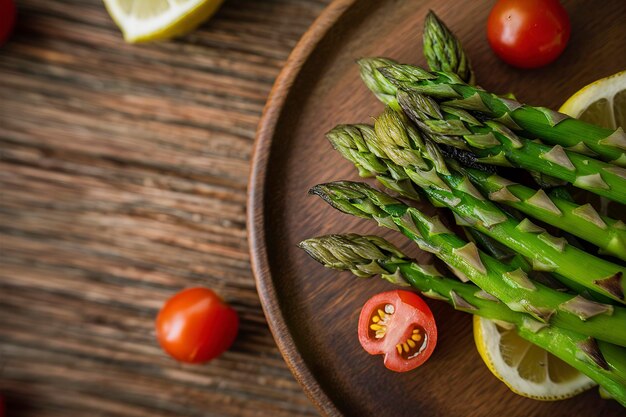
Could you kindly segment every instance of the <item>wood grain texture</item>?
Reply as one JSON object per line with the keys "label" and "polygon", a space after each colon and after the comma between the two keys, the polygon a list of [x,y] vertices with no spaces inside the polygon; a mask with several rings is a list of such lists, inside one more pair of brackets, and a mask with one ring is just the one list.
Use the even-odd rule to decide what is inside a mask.
{"label": "wood grain texture", "polygon": [[[228,0],[214,17],[195,32],[177,41],[127,46],[99,0],[20,0],[18,24],[10,42],[0,50],[0,393],[8,399],[9,416],[285,416],[318,414],[287,369],[267,327],[251,275],[245,226],[246,187],[255,131],[270,88],[293,46],[328,2],[311,0]],[[177,290],[196,285],[213,287],[238,310],[242,331],[231,350],[207,366],[182,366],[165,356],[156,345],[152,322],[160,305]]]}
{"label": "wood grain texture", "polygon": [[440,335],[437,348],[427,365],[413,372],[398,374],[385,370],[381,358],[364,354],[355,335],[360,306],[373,294],[393,287],[380,279],[356,280],[352,275],[323,269],[295,245],[303,239],[324,234],[348,232],[381,234],[425,262],[431,256],[417,251],[405,240],[366,221],[342,215],[314,197],[307,196],[307,190],[315,184],[340,179],[358,179],[353,167],[339,156],[324,139],[324,133],[339,123],[368,122],[383,109],[361,83],[354,60],[364,56],[388,56],[404,62],[423,64],[420,35],[423,19],[430,7],[457,33],[473,60],[479,83],[490,91],[514,92],[521,101],[557,108],[568,96],[589,82],[626,68],[626,59],[621,52],[626,42],[626,28],[621,21],[626,12],[626,3],[619,0],[603,2],[564,1],[574,28],[568,49],[554,65],[534,71],[514,70],[495,58],[484,38],[484,28],[491,2],[465,2],[461,8],[454,1],[387,1],[337,0],[321,15],[290,57],[271,94],[259,129],[250,186],[248,221],[254,269],[263,305],[277,342],[298,379],[326,414],[364,416],[541,416],[609,416],[624,413],[618,403],[600,400],[595,390],[562,402],[539,402],[514,395],[486,369],[475,350],[471,330],[471,317],[439,302],[428,301],[438,321]]}

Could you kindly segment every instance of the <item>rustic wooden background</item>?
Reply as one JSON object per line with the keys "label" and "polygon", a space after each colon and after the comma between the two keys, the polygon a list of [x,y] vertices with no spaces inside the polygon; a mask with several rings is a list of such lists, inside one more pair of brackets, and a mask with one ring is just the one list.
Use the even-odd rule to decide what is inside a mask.
{"label": "rustic wooden background", "polygon": [[[0,391],[8,403],[8,416],[288,416],[317,414],[283,362],[265,322],[250,269],[245,228],[246,185],[256,126],[274,79],[300,36],[329,1],[325,0],[228,0],[215,16],[194,33],[176,41],[146,45],[126,45],[99,0],[18,0],[19,18],[13,37],[0,51]],[[184,366],[164,355],[155,343],[153,321],[159,307],[172,293],[195,284],[213,287],[237,309],[242,320],[240,334],[231,351],[206,366]]]}

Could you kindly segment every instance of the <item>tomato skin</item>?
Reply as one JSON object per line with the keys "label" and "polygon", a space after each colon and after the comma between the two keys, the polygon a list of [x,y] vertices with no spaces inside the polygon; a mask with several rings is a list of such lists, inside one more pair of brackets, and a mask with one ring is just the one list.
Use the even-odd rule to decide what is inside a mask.
{"label": "tomato skin", "polygon": [[543,66],[555,60],[564,51],[570,36],[571,30],[570,21],[567,13],[558,0],[498,0],[491,11],[487,24],[487,36],[490,46],[501,59],[514,66],[522,68],[535,68]]}
{"label": "tomato skin", "polygon": [[[384,354],[384,364],[388,369],[398,372],[405,372],[416,368],[421,365],[430,357],[434,350],[437,342],[437,330],[435,321],[429,306],[416,294],[410,291],[396,290],[378,294],[369,299],[363,307],[359,318],[358,331],[359,340],[363,348],[372,355]],[[386,304],[391,304],[394,308],[394,313],[390,315],[390,321],[386,326],[388,330],[383,338],[379,339],[373,338],[370,329],[372,315],[376,314],[376,311]],[[402,343],[411,337],[412,330],[418,326],[422,331],[425,345],[420,348],[420,353],[414,357],[408,358],[404,357],[396,350],[398,343]]]}
{"label": "tomato skin", "polygon": [[0,0],[0,46],[4,44],[8,38],[11,33],[15,23],[16,13],[16,9],[13,0]]}
{"label": "tomato skin", "polygon": [[162,348],[170,355],[181,362],[200,363],[208,361],[220,355],[231,346],[237,334],[239,322],[237,313],[210,289],[197,287],[183,290],[172,297],[167,301],[159,313],[156,322],[157,338]]}

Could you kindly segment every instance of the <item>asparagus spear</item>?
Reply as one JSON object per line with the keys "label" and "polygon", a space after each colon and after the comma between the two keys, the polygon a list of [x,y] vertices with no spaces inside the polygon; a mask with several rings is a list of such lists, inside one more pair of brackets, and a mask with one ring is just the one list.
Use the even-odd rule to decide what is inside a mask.
{"label": "asparagus spear", "polygon": [[[626,260],[626,227],[623,222],[604,216],[600,216],[590,204],[580,205],[562,198],[545,195],[542,191],[511,182],[497,175],[474,169],[461,167],[446,159],[447,165],[454,165],[456,169],[469,178],[476,187],[490,200],[509,205],[530,216],[552,225],[597,245],[602,251]],[[405,197],[415,199],[416,191],[410,185],[410,180],[401,168],[388,159],[382,150],[375,148],[378,153],[372,153],[367,146],[375,146],[375,133],[372,127],[367,125],[339,125],[326,134],[333,147],[347,159],[357,166],[362,177],[378,177],[384,185]],[[402,187],[389,183],[389,176],[402,179]],[[533,204],[533,196],[542,196],[543,208]]]}
{"label": "asparagus spear", "polygon": [[[494,204],[483,197],[463,175],[448,170],[436,147],[426,139],[421,139],[399,113],[388,109],[376,122],[374,135],[368,134],[364,136],[363,144],[372,148],[370,153],[365,152],[349,153],[345,149],[351,147],[350,138],[340,134],[342,130],[336,130],[328,136],[332,143],[348,159],[366,157],[372,160],[375,155],[378,162],[392,162],[396,171],[398,166],[404,168],[406,175],[416,184],[421,187],[431,200],[450,208],[461,218],[466,220],[465,226],[470,226],[497,240],[532,260],[535,269],[549,270],[620,302],[624,303],[624,285],[620,279],[626,269],[605,260],[598,258],[576,248],[540,229],[527,219],[520,222],[504,213]],[[542,201],[534,199],[529,202],[541,205]],[[379,164],[377,172],[382,172],[384,164]],[[580,268],[581,264],[586,265],[587,269]]]}
{"label": "asparagus spear", "polygon": [[522,256],[513,251],[499,242],[476,230],[465,226],[463,229],[465,235],[468,240],[476,244],[478,248],[487,254],[515,269],[519,268],[523,271],[534,281],[538,282],[547,287],[562,292],[570,292],[570,289],[578,288],[583,291],[577,291],[576,293],[584,292],[591,300],[609,304],[613,304],[613,300],[598,294],[587,291],[585,287],[575,283],[561,276],[542,271],[534,271],[531,264]]}
{"label": "asparagus spear", "polygon": [[[411,181],[403,169],[391,161],[380,158],[370,151],[365,142],[371,143],[375,134],[372,126],[361,124],[355,125],[339,125],[328,132],[326,136],[336,150],[356,166],[361,177],[376,177],[380,183],[404,197],[419,202],[420,198]],[[513,253],[509,250],[504,254],[503,249],[510,249],[503,245],[499,249],[495,246],[501,244],[478,231],[470,228],[465,228],[466,232],[470,234],[474,240],[478,240],[492,250],[489,254],[500,260],[506,257],[509,263],[521,268],[528,273],[533,272],[530,264],[518,254]],[[535,274],[542,283],[548,286],[563,291],[568,289],[561,284],[548,276]],[[437,204],[437,200],[431,200],[432,203]],[[376,150],[383,157],[382,151]],[[563,281],[567,279],[558,277]],[[606,302],[607,299],[599,301]],[[572,283],[568,282],[568,286]]]}
{"label": "asparagus spear", "polygon": [[399,63],[391,59],[379,57],[373,58],[363,58],[356,61],[359,66],[361,78],[370,91],[372,91],[379,100],[385,104],[390,106],[397,110],[401,111],[396,99],[397,87],[388,80],[382,73],[378,71],[379,68],[388,67]]}
{"label": "asparagus spear", "polygon": [[[389,160],[380,158],[371,152],[367,147],[366,142],[372,142],[365,139],[367,137],[372,138],[375,134],[372,126],[360,124],[358,125],[339,125],[327,133],[327,137],[335,149],[356,166],[361,177],[375,177],[387,188],[394,191],[403,197],[416,201],[420,201],[418,194],[409,178],[403,169]],[[510,249],[476,230],[466,227],[465,231],[471,235],[473,240],[477,240],[488,249],[487,253],[516,267],[520,267],[527,273],[533,273],[533,278],[538,280],[545,285],[566,292],[568,288],[577,286],[563,277],[559,277],[557,281],[548,274],[540,273],[534,273],[531,266],[523,257],[518,254],[513,253]],[[613,301],[605,297],[599,296],[602,302]],[[435,200],[431,200],[431,203],[441,205]],[[378,154],[383,156],[382,151],[377,150]],[[562,282],[566,283],[567,287],[563,286]],[[507,249],[506,254],[503,249]]]}
{"label": "asparagus spear", "polygon": [[[424,22],[424,54],[431,71],[443,70],[457,74],[461,79],[470,84],[475,84],[475,76],[468,58],[460,42],[441,20],[430,10]],[[366,58],[359,61],[361,76],[369,89],[382,101],[387,103],[397,110],[399,106],[394,95],[395,88],[377,69],[397,63],[389,59]],[[484,248],[488,253],[500,260],[505,258],[523,267],[525,272],[531,272],[531,267],[525,259],[505,246],[476,230],[464,227],[466,236]],[[346,125],[342,125],[330,132],[328,136],[334,147],[359,168],[359,174],[363,177],[371,177],[377,175],[362,168],[358,160],[368,154],[366,146],[358,146],[358,152],[353,156],[351,151],[347,153],[341,149],[354,149],[354,141],[333,140],[333,136],[341,137],[344,130],[350,128]],[[480,172],[485,174],[486,167],[478,163],[473,155],[464,151],[455,151],[451,157],[471,167],[480,166]],[[563,181],[531,170],[532,176],[541,188],[563,185]],[[533,277],[552,288],[567,290],[559,281],[544,273],[535,273]],[[611,236],[607,242],[601,238],[607,235],[594,229],[594,237],[602,243],[617,242],[616,236]],[[602,295],[593,295],[593,298],[603,302],[613,302]],[[411,195],[404,193],[400,190],[394,190],[404,197],[413,199]],[[449,148],[444,151],[444,155],[449,154],[452,150]],[[569,193],[561,188],[571,202]],[[558,278],[563,281],[567,281],[563,276]],[[568,285],[576,284],[568,281]],[[386,170],[383,163],[382,170]],[[613,234],[612,228],[609,234]]]}
{"label": "asparagus spear", "polygon": [[[430,71],[441,71],[453,73],[460,77],[465,82],[471,85],[475,85],[475,76],[470,64],[467,56],[460,42],[441,20],[440,21],[434,13],[429,12],[424,25],[424,53]],[[539,172],[534,171],[530,171],[531,176],[541,188],[550,188],[565,185],[567,182]],[[456,151],[452,157],[464,163],[470,160],[473,166],[477,164],[475,157],[462,151]],[[504,98],[514,98],[513,94],[506,94]],[[375,71],[380,74],[376,68],[369,68]],[[374,84],[370,86],[375,89],[376,85]]]}
{"label": "asparagus spear", "polygon": [[626,260],[626,226],[623,222],[599,215],[595,209],[590,204],[580,205],[568,200],[553,196],[546,196],[553,204],[548,203],[547,209],[527,203],[538,193],[543,194],[541,190],[533,189],[520,184],[509,181],[495,174],[488,173],[475,169],[458,167],[459,171],[468,177],[477,188],[491,200],[508,205],[534,218],[557,227],[573,235],[597,245],[603,253],[614,255],[622,260]]}
{"label": "asparagus spear", "polygon": [[423,39],[423,51],[430,69],[434,71],[443,71],[457,74],[463,81],[471,85],[475,83],[475,76],[470,61],[463,48],[460,42],[444,23],[436,16],[434,12],[429,11],[424,22]]}
{"label": "asparagus spear", "polygon": [[361,58],[356,61],[359,66],[360,76],[364,83],[373,94],[383,103],[395,109],[400,109],[396,96],[399,88],[383,74],[380,70],[386,68],[392,68],[403,65],[392,59],[380,57],[368,57]]}
{"label": "asparagus spear", "polygon": [[432,98],[413,91],[409,92],[398,90],[397,99],[404,112],[425,132],[434,140],[446,138],[445,143],[449,143],[452,136],[456,140],[464,140],[466,144],[479,157],[478,161],[491,164],[514,166],[537,171],[567,181],[578,187],[622,203],[626,203],[626,170],[584,155],[565,150],[559,145],[549,146],[518,136],[502,123],[491,120],[482,123],[466,111],[445,105],[440,105]]}
{"label": "asparagus spear", "polygon": [[337,182],[315,186],[309,192],[318,195],[338,210],[361,217],[377,220],[380,225],[398,230],[417,244],[422,249],[434,254],[449,265],[462,280],[471,280],[484,290],[501,300],[512,310],[529,314],[539,321],[570,329],[579,333],[626,347],[626,308],[593,302],[582,297],[558,292],[537,283],[533,283],[521,269],[514,269],[499,261],[479,251],[474,243],[467,243],[447,229],[436,216],[431,218],[393,198],[362,183],[348,182]]}
{"label": "asparagus spear", "polygon": [[438,72],[431,73],[420,68],[407,65],[393,64],[380,70],[396,87],[439,97],[448,106],[478,112],[491,118],[501,121],[514,130],[523,130],[549,143],[581,153],[589,154],[617,165],[626,166],[626,135],[621,127],[614,131],[573,118],[546,108],[530,106],[492,94],[478,87],[466,84],[454,74]]}
{"label": "asparagus spear", "polygon": [[[300,243],[300,247],[316,260],[327,267],[340,270],[349,270],[359,277],[370,277],[377,274],[396,285],[409,285],[422,292],[425,296],[446,301],[456,309],[479,315],[486,318],[512,323],[516,326],[520,336],[553,354],[571,365],[598,383],[622,404],[626,406],[626,349],[600,341],[596,346],[583,335],[553,326],[546,326],[523,313],[513,311],[472,284],[442,276],[432,265],[421,265],[411,260],[397,248],[382,238],[375,236],[361,236],[353,234],[331,235],[306,240]],[[580,344],[599,347],[588,353],[580,348]]]}
{"label": "asparagus spear", "polygon": [[[570,182],[579,187],[621,202],[626,201],[626,170],[565,150],[560,146],[551,147],[519,138],[503,124],[514,126],[510,119],[504,116],[495,121],[483,124],[460,109],[455,110],[445,106],[448,111],[443,116],[456,121],[459,117],[450,113],[462,114],[477,125],[468,125],[458,121],[448,122],[431,121],[429,126],[423,123],[429,130],[450,127],[455,123],[470,136],[470,140],[488,139],[493,147],[484,150],[485,144],[480,144],[472,149],[485,158],[481,162],[487,163],[519,166],[549,176],[554,177]],[[415,67],[397,64],[390,60],[381,60],[374,58],[365,58],[358,61],[361,69],[361,76],[378,98],[395,109],[399,107],[398,101],[392,95],[395,86],[388,79],[380,80],[380,75],[375,73],[381,71],[394,81],[409,89],[411,79],[435,77],[435,75]],[[459,96],[449,84],[427,84],[419,87],[410,87],[415,90],[442,98],[454,98]],[[457,130],[447,130],[449,134],[431,133],[432,137],[439,142],[464,150],[470,149],[467,143]],[[454,74],[440,74],[439,78],[456,79]],[[568,148],[571,150],[587,152],[582,145]],[[612,186],[618,189],[607,193],[606,188]],[[384,63],[390,64],[383,68]]]}
{"label": "asparagus spear", "polygon": [[420,197],[409,177],[402,168],[390,161],[385,161],[379,158],[375,152],[382,156],[383,153],[375,148],[371,152],[366,143],[366,139],[369,143],[373,140],[375,133],[372,127],[364,124],[359,124],[355,125],[340,125],[328,132],[326,136],[333,146],[347,159],[353,162],[358,170],[360,176],[365,177],[375,177],[386,187],[405,197],[409,198],[416,201],[420,201]]}
{"label": "asparagus spear", "polygon": [[[610,254],[626,260],[626,227],[623,223],[598,214],[592,206],[588,204],[581,206],[562,198],[551,198],[557,209],[551,211],[539,209],[526,203],[526,199],[530,198],[540,191],[506,181],[504,178],[474,169],[463,171],[481,191],[502,203],[510,205],[533,217],[555,226],[597,245],[603,253]],[[428,43],[436,45],[424,50],[431,70],[443,69],[457,74],[464,80],[463,68],[454,64],[462,61],[457,55],[466,56],[460,43],[441,21],[431,12],[425,22],[424,36],[434,40]],[[393,99],[393,87],[387,79],[380,80],[380,73],[377,69],[387,65],[394,65],[395,61],[370,59],[359,60],[363,80],[372,80],[366,85],[384,102],[398,104]],[[387,99],[383,99],[377,92],[384,86]],[[547,177],[537,172],[540,178]],[[446,39],[437,43],[437,39]],[[501,184],[511,183],[505,187]],[[449,47],[443,47],[449,43]]]}
{"label": "asparagus spear", "polygon": [[[379,73],[378,69],[398,63],[387,58],[363,58],[358,61],[360,68],[361,77],[369,89],[376,95],[378,99],[396,110],[401,111],[395,95],[398,89]],[[455,67],[454,63],[449,61],[447,49],[443,48],[433,48],[434,59],[427,57],[429,69],[435,71],[446,65],[455,73],[463,79],[464,67]],[[464,141],[458,140],[452,145],[459,149],[449,148],[445,150],[446,155],[458,160],[468,166],[480,166],[484,169],[485,165],[479,163],[476,156],[467,151]],[[538,172],[530,170],[530,174],[541,188],[550,188],[567,184],[566,181]],[[436,34],[437,30],[444,30],[438,25],[425,25],[425,35],[427,30],[435,33],[428,36],[435,37],[455,37],[449,32]],[[461,48],[459,54],[465,54],[461,47],[460,42],[456,41],[457,48]],[[472,71],[472,76],[468,83],[474,84],[474,76]],[[443,141],[446,137],[442,137],[438,140]],[[444,27],[443,22],[440,23]]]}

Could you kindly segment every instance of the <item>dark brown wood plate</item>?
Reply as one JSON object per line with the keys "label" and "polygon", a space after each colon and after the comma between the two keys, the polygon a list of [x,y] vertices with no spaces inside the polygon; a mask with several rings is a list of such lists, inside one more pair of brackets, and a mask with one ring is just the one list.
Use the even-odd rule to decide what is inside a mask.
{"label": "dark brown wood plate", "polygon": [[588,2],[564,1],[574,27],[567,51],[554,63],[543,69],[524,71],[511,68],[495,58],[485,39],[485,24],[492,2],[365,0],[337,0],[322,14],[296,47],[275,85],[259,128],[250,184],[248,224],[253,267],[261,300],[276,340],[286,360],[307,393],[325,414],[364,416],[536,416],[603,416],[623,414],[623,409],[615,402],[601,400],[595,390],[561,402],[539,402],[515,395],[488,371],[474,348],[470,315],[455,311],[446,304],[428,301],[437,319],[440,337],[437,349],[426,365],[403,375],[385,370],[381,358],[368,355],[361,349],[355,333],[360,307],[370,296],[393,287],[377,278],[367,280],[325,269],[296,246],[303,239],[324,234],[353,232],[382,234],[423,261],[429,259],[400,237],[378,228],[372,223],[340,214],[315,197],[306,195],[311,185],[334,180],[359,178],[350,163],[342,159],[324,138],[324,133],[339,123],[369,122],[383,108],[361,83],[354,59],[365,56],[388,56],[404,62],[425,65],[421,44],[422,22],[429,8],[434,10],[460,37],[473,61],[479,83],[489,90],[503,93],[513,91],[521,101],[558,108],[565,99],[587,83],[625,68],[626,28],[622,21],[626,13],[624,0]]}

